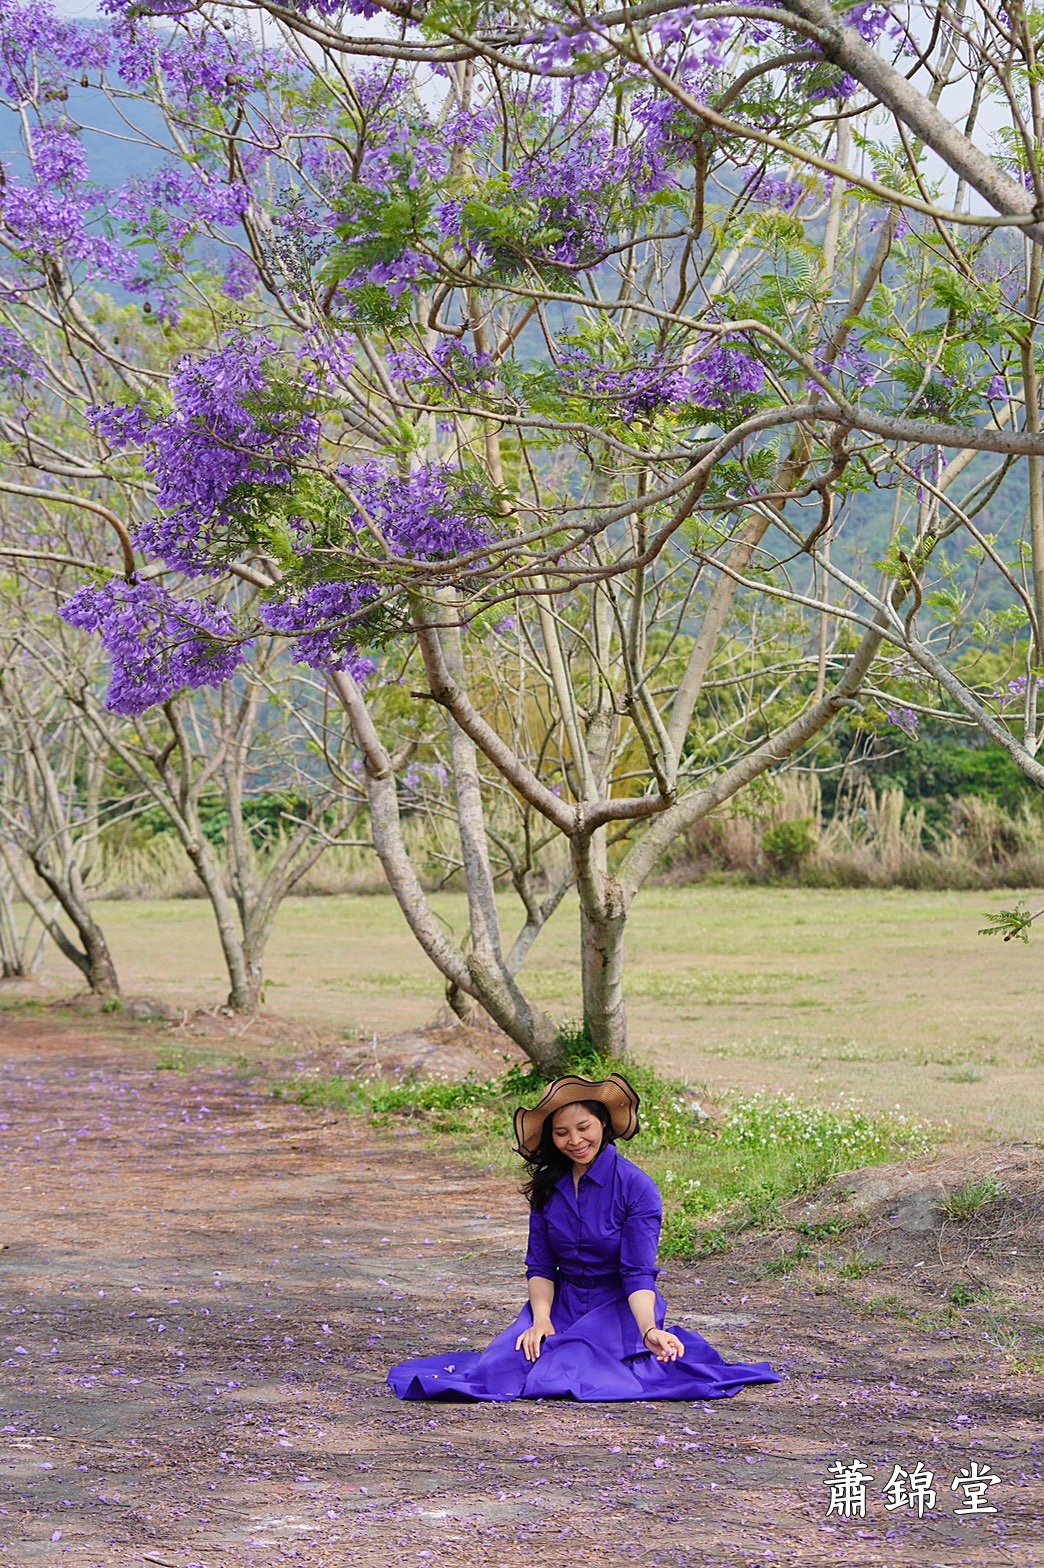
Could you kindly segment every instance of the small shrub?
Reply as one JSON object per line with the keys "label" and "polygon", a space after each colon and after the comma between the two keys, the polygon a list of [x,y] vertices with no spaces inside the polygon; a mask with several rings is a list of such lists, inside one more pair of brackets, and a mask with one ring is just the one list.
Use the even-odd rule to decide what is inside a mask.
{"label": "small shrub", "polygon": [[783,820],[766,830],[762,842],[763,851],[773,870],[784,875],[796,875],[816,848],[816,834],[813,819],[805,818]]}
{"label": "small shrub", "polygon": [[740,1148],[787,1149],[805,1154],[810,1167],[835,1166],[839,1171],[892,1158],[897,1153],[926,1153],[932,1144],[924,1125],[902,1115],[872,1116],[852,1107],[828,1107],[801,1103],[793,1095],[769,1096],[759,1093],[734,1103],[719,1132],[722,1142]]}
{"label": "small shrub", "polygon": [[171,1047],[163,1050],[158,1053],[155,1065],[156,1071],[168,1071],[182,1073],[187,1071],[189,1067],[188,1057],[183,1049],[176,1047]]}
{"label": "small shrub", "polygon": [[986,1288],[957,1282],[951,1289],[948,1296],[949,1303],[955,1308],[963,1308],[983,1299],[989,1293]]}
{"label": "small shrub", "polygon": [[850,1279],[862,1278],[882,1267],[882,1263],[865,1253],[861,1253],[842,1261],[838,1268],[838,1277]]}
{"label": "small shrub", "polygon": [[796,1246],[789,1251],[782,1251],[765,1265],[766,1273],[773,1276],[786,1276],[793,1272],[799,1262],[812,1255],[811,1249],[799,1242]]}
{"label": "small shrub", "polygon": [[586,1020],[565,1021],[558,1027],[557,1042],[562,1052],[563,1067],[567,1071],[592,1078],[597,1075],[591,1070],[601,1062],[601,1054],[593,1044]]}
{"label": "small shrub", "polygon": [[972,1219],[983,1209],[1003,1196],[1004,1189],[994,1176],[990,1175],[969,1182],[963,1187],[948,1195],[942,1207],[947,1218],[955,1222],[963,1222]]}
{"label": "small shrub", "polygon": [[798,1224],[795,1228],[800,1234],[807,1236],[811,1239],[823,1240],[841,1235],[856,1223],[855,1218],[838,1216],[837,1218],[821,1222],[806,1222]]}
{"label": "small shrub", "polygon": [[694,1249],[691,1255],[696,1258],[718,1255],[729,1251],[735,1234],[724,1227],[706,1230],[699,1234],[696,1240]]}

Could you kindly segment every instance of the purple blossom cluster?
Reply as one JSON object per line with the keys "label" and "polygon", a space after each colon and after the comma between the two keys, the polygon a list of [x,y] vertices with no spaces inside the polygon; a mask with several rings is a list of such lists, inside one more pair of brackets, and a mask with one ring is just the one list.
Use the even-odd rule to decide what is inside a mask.
{"label": "purple blossom cluster", "polygon": [[[6,0],[0,20],[0,93],[19,101],[44,102],[61,101],[70,77],[111,72],[128,87],[135,88],[162,77],[168,101],[175,105],[239,99],[261,88],[267,60],[244,29],[231,34],[199,20],[197,6],[189,0],[105,0],[102,8],[111,18],[107,25],[86,25],[59,17],[48,0]],[[134,26],[135,14],[179,18],[182,24],[174,29],[154,30]]]}
{"label": "purple blossom cluster", "polygon": [[[635,94],[631,109],[633,119],[643,132],[647,158],[657,159],[665,168],[668,162],[687,159],[691,154],[694,129],[692,119],[672,98],[653,92]],[[679,85],[700,101],[706,96],[702,87],[703,76],[688,72],[678,77]]]}
{"label": "purple blossom cluster", "polygon": [[53,89],[66,86],[69,75],[79,76],[88,71],[104,69],[111,57],[111,42],[107,29],[85,27],[58,17],[50,0],[6,0],[0,12],[0,95],[20,103],[57,99]]}
{"label": "purple blossom cluster", "polygon": [[[303,153],[302,163],[316,162],[313,171],[319,184],[331,192],[331,213],[320,218],[321,231],[335,226],[350,269],[342,284],[347,292],[346,314],[353,314],[352,291],[365,284],[378,284],[395,300],[426,282],[438,269],[434,258],[401,233],[392,242],[381,231],[382,214],[391,193],[415,204],[418,224],[428,196],[448,175],[455,146],[469,144],[490,122],[486,111],[451,116],[444,127],[435,127],[407,98],[407,84],[385,78],[367,122],[366,136],[357,158],[342,168],[337,167],[344,155],[331,152],[329,138],[318,135]],[[364,96],[376,72],[361,80]]]}
{"label": "purple blossom cluster", "polygon": [[[885,35],[892,41],[894,55],[917,53],[917,47],[911,35],[882,0],[860,0],[843,18],[848,26],[852,27],[871,48],[876,48]],[[846,72],[840,72],[830,65],[826,82],[820,81],[808,86],[807,90],[812,101],[832,99],[845,102],[855,95],[859,85],[856,79]],[[812,75],[820,79],[823,75],[825,62],[801,67],[793,75],[798,80]],[[819,46],[807,41],[804,47],[816,50]]]}
{"label": "purple blossom cluster", "polygon": [[886,710],[886,718],[891,725],[900,730],[912,739],[916,739],[919,731],[919,717],[915,710],[905,706],[894,706]]}
{"label": "purple blossom cluster", "polygon": [[[321,571],[331,571],[331,547],[351,550],[353,576],[345,581],[325,577],[304,586],[299,581],[274,592],[258,612],[265,628],[291,639],[292,660],[317,669],[347,671],[361,682],[375,669],[374,661],[359,649],[360,642],[377,640],[395,615],[392,601],[378,612],[379,589],[371,579],[380,572],[379,555],[386,550],[395,556],[424,561],[448,560],[483,547],[491,535],[480,514],[481,497],[455,468],[431,464],[404,478],[376,460],[340,469],[350,509],[341,534],[331,534],[329,517],[318,531],[302,517],[295,526],[303,569],[311,556]],[[322,532],[323,555],[312,557],[314,533]]]}
{"label": "purple blossom cluster", "polygon": [[690,70],[695,63],[714,71],[721,70],[726,63],[725,48],[732,38],[736,24],[726,17],[698,18],[692,7],[683,7],[672,11],[658,20],[655,30],[661,48],[677,47],[680,65]]}
{"label": "purple blossom cluster", "polygon": [[106,706],[112,711],[133,716],[168,700],[178,692],[226,681],[244,660],[246,648],[227,609],[210,600],[176,597],[156,581],[113,579],[101,586],[88,585],[78,590],[60,611],[67,624],[97,635],[112,661]]}
{"label": "purple blossom cluster", "polygon": [[760,395],[764,388],[765,376],[762,365],[742,350],[724,342],[720,342],[689,365],[685,379],[685,400],[707,410],[723,410]]}
{"label": "purple blossom cluster", "polygon": [[181,18],[192,14],[195,8],[194,0],[100,0],[100,8],[103,13],[116,16]]}
{"label": "purple blossom cluster", "polygon": [[174,411],[155,419],[145,409],[114,406],[92,410],[94,428],[116,448],[137,444],[147,448],[146,466],[155,480],[158,515],[143,525],[134,541],[148,555],[162,559],[169,567],[195,575],[214,571],[214,547],[237,516],[242,486],[289,487],[299,461],[316,453],[320,431],[318,418],[269,393],[269,370],[277,349],[269,336],[235,337],[209,356],[181,361],[169,380]]}
{"label": "purple blossom cluster", "polygon": [[0,376],[12,376],[24,378],[33,374],[36,367],[35,356],[32,351],[15,331],[0,323]]}
{"label": "purple blossom cluster", "polygon": [[750,173],[752,182],[748,187],[747,193],[751,199],[779,208],[785,212],[792,212],[805,198],[820,200],[826,193],[829,183],[813,178],[806,174],[799,177],[776,171],[767,170],[759,173],[753,169]]}
{"label": "purple blossom cluster", "polygon": [[565,393],[608,403],[625,422],[652,415],[665,406],[693,405],[707,411],[720,411],[745,402],[762,393],[765,375],[761,365],[740,349],[720,342],[684,366],[657,359],[618,370],[611,369],[589,351],[578,348],[565,351],[559,358],[556,373],[559,386]]}
{"label": "purple blossom cluster", "polygon": [[66,189],[50,189],[27,185],[9,175],[0,205],[0,220],[15,250],[31,257],[49,257],[64,260],[88,278],[101,277],[113,284],[128,284],[134,274],[134,263],[120,245],[105,235],[91,232],[91,212],[76,194]]}
{"label": "purple blossom cluster", "polygon": [[87,179],[89,171],[87,159],[80,141],[66,122],[57,120],[38,124],[31,129],[30,152],[33,171],[39,185],[48,187],[80,183]]}
{"label": "purple blossom cluster", "polygon": [[459,110],[447,116],[438,128],[439,137],[448,148],[470,149],[496,129],[497,117],[492,108],[472,108],[465,110]]}
{"label": "purple blossom cluster", "polygon": [[595,27],[561,23],[547,23],[533,49],[533,60],[538,72],[546,75],[557,69],[571,67],[580,56],[593,53],[605,44]]}
{"label": "purple blossom cluster", "polygon": [[[1023,675],[1013,679],[1003,687],[995,690],[990,694],[993,700],[1002,708],[1024,703],[1029,686],[1029,677]],[[1034,677],[1034,690],[1038,696],[1044,688],[1044,677]]]}
{"label": "purple blossom cluster", "polygon": [[356,508],[351,530],[361,536],[368,529],[398,557],[427,562],[449,560],[482,549],[491,539],[486,503],[477,486],[465,478],[457,468],[441,464],[426,464],[407,477],[392,472],[384,463],[374,460],[358,465],[344,465],[338,472]]}
{"label": "purple blossom cluster", "polygon": [[[707,102],[715,91],[726,59],[726,47],[731,40],[735,24],[727,18],[696,19],[690,8],[681,8],[659,17],[654,28],[657,45],[657,63],[688,96],[699,102]],[[635,122],[644,131],[645,157],[651,165],[661,168],[672,162],[687,162],[691,155],[695,127],[691,116],[669,96],[654,90],[634,93],[631,111]]]}
{"label": "purple blossom cluster", "polygon": [[[426,179],[437,183],[445,177],[449,161],[449,148],[433,129],[426,135],[422,127],[403,118],[383,119],[372,129],[356,174],[357,184],[383,194],[390,185],[402,181],[408,190],[417,190]],[[385,117],[388,106],[383,105]]]}
{"label": "purple blossom cluster", "polygon": [[112,209],[135,238],[155,232],[159,223],[165,241],[177,247],[183,246],[200,224],[214,224],[232,227],[238,225],[249,204],[249,190],[238,180],[228,182],[209,177],[199,166],[178,167],[167,165],[147,175],[130,181],[112,196]]}
{"label": "purple blossom cluster", "polygon": [[857,31],[865,42],[874,47],[885,35],[908,46],[910,42],[909,35],[906,30],[883,0],[861,0],[846,14],[845,23]]}
{"label": "purple blossom cluster", "polygon": [[403,793],[417,797],[429,796],[444,797],[450,786],[450,778],[447,768],[439,763],[429,764],[411,763],[401,776],[399,783]]}
{"label": "purple blossom cluster", "polygon": [[[377,285],[384,288],[394,301],[432,278],[438,267],[432,258],[414,249],[407,248],[394,258],[362,265],[350,272],[343,281],[344,290],[350,291],[364,284]],[[345,314],[350,317],[356,313],[354,305],[349,298],[344,305]]]}
{"label": "purple blossom cluster", "polygon": [[[236,548],[236,509],[244,504],[241,487],[271,486],[290,491],[299,459],[315,451],[320,428],[313,416],[272,408],[267,371],[276,346],[264,337],[235,340],[204,360],[182,362],[170,380],[175,410],[161,419],[139,405],[95,409],[94,428],[115,448],[142,446],[157,487],[158,515],[139,530],[135,541],[142,551],[194,576],[210,573]],[[267,630],[291,638],[292,659],[315,668],[348,671],[361,681],[373,670],[372,661],[358,649],[359,639],[380,633],[373,615],[382,555],[429,562],[450,560],[482,549],[492,536],[481,490],[453,467],[432,464],[404,477],[377,460],[340,469],[345,495],[340,518],[334,505],[318,524],[300,516],[292,521],[301,568],[263,604],[258,616]],[[227,611],[194,599],[176,602],[155,585],[118,583],[82,589],[63,612],[70,623],[99,634],[114,663],[109,705],[120,712],[139,712],[183,688],[224,681],[242,658]],[[350,579],[301,581],[312,571],[330,571],[331,551],[348,550],[353,558]],[[307,345],[314,356],[324,345]]]}
{"label": "purple blossom cluster", "polygon": [[368,612],[377,596],[377,590],[370,583],[323,581],[267,600],[259,608],[259,619],[268,630],[291,638],[290,649],[292,661],[317,669],[347,672],[357,681],[364,681],[376,667],[373,660],[359,652],[357,644],[367,627]]}
{"label": "purple blossom cluster", "polygon": [[556,368],[556,379],[561,390],[567,394],[607,403],[628,422],[638,417],[651,414],[661,407],[679,400],[678,393],[682,377],[679,370],[658,360],[621,369],[612,369],[594,354],[584,348],[571,348],[560,353]]}
{"label": "purple blossom cluster", "polygon": [[828,375],[837,370],[847,375],[858,390],[865,390],[874,386],[881,372],[881,365],[874,361],[856,333],[850,332],[839,350],[830,363],[820,356],[816,356],[815,363],[820,370]]}
{"label": "purple blossom cluster", "polygon": [[[90,189],[88,161],[77,130],[63,110],[71,77],[87,86],[94,75],[137,92],[161,80],[164,102],[175,110],[241,99],[260,88],[271,61],[248,39],[205,24],[191,6],[192,24],[164,30],[137,26],[126,7],[113,3],[111,21],[86,25],[59,18],[48,0],[10,0],[0,15],[0,93],[26,106],[26,147],[32,179],[19,179],[8,169],[0,183],[0,223],[22,277],[33,279],[47,263],[60,262],[84,282],[102,277],[107,283],[147,294],[155,320],[173,320],[178,311],[172,293],[158,284],[163,267],[157,260],[141,264],[141,252],[124,246],[107,232],[113,215],[122,220],[135,242],[150,234],[178,252],[201,224],[238,225],[248,200],[244,186],[221,175],[206,177],[204,147],[185,168],[163,170],[114,193]],[[179,15],[186,7],[144,7],[146,14]]]}
{"label": "purple blossom cluster", "polygon": [[354,340],[343,333],[333,330],[323,332],[311,327],[304,334],[295,352],[295,357],[305,370],[303,384],[306,390],[337,395],[350,383],[356,360]]}
{"label": "purple blossom cluster", "polygon": [[590,266],[604,255],[609,245],[609,228],[613,207],[625,190],[631,200],[640,200],[665,186],[668,178],[663,163],[644,146],[613,147],[607,130],[600,128],[585,136],[576,136],[541,148],[520,162],[510,173],[510,187],[533,208],[531,223],[534,232],[551,236],[532,248],[539,258],[570,269]]}
{"label": "purple blossom cluster", "polygon": [[435,391],[451,388],[473,390],[486,389],[495,382],[495,366],[491,354],[473,351],[454,337],[439,338],[429,356],[408,346],[387,354],[387,365],[391,375],[404,382],[412,382]]}
{"label": "purple blossom cluster", "polygon": [[[337,16],[344,12],[365,19],[370,19],[383,15],[383,7],[371,0],[285,0],[287,9],[305,15],[311,12],[325,18]],[[165,3],[165,0],[153,0],[153,3]]]}
{"label": "purple blossom cluster", "polygon": [[238,249],[229,250],[226,258],[221,287],[226,297],[236,300],[242,300],[255,291],[258,285],[259,277],[256,265],[251,258]]}
{"label": "purple blossom cluster", "polygon": [[213,35],[208,28],[192,34],[183,27],[172,33],[136,27],[132,21],[119,17],[111,25],[112,53],[108,69],[131,89],[143,88],[155,80],[162,80],[171,102],[179,107],[200,101],[205,95],[216,102],[242,98],[245,92],[256,89],[260,84],[257,71],[247,69],[223,35]]}

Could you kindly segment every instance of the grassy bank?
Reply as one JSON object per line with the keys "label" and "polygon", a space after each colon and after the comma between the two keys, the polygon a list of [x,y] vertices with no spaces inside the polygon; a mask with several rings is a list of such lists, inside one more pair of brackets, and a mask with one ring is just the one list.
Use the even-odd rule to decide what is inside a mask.
{"label": "grassy bank", "polygon": [[[695,1091],[641,1063],[618,1064],[641,1094],[641,1134],[630,1152],[658,1183],[666,1204],[662,1255],[691,1258],[727,1248],[730,1236],[749,1226],[771,1227],[784,1200],[816,1189],[843,1171],[930,1152],[933,1136],[923,1124],[899,1114],[870,1115],[853,1107],[803,1104],[790,1095],[730,1095],[710,1114]],[[302,1104],[367,1113],[377,1125],[387,1127],[405,1118],[419,1127],[445,1152],[481,1167],[521,1174],[522,1166],[510,1148],[511,1113],[516,1105],[538,1101],[546,1082],[536,1074],[514,1069],[496,1081],[463,1083],[339,1078],[290,1082],[280,1092]],[[599,1079],[614,1069],[614,1063],[593,1059],[579,1065],[584,1074]]]}

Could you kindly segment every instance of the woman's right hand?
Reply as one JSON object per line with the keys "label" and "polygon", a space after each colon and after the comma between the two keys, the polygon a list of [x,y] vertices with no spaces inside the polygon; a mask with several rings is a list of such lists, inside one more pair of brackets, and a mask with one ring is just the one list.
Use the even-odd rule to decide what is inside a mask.
{"label": "woman's right hand", "polygon": [[534,1321],[533,1325],[518,1336],[515,1346],[516,1351],[522,1349],[528,1362],[535,1362],[539,1357],[544,1339],[555,1334],[555,1330],[550,1319]]}

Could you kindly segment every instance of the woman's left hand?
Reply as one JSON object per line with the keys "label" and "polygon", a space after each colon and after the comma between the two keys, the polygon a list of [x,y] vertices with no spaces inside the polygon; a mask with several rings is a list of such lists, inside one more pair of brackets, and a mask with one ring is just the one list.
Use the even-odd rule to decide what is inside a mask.
{"label": "woman's left hand", "polygon": [[664,1329],[655,1328],[649,1330],[643,1342],[660,1362],[672,1361],[680,1357],[684,1357],[684,1346],[676,1335]]}

